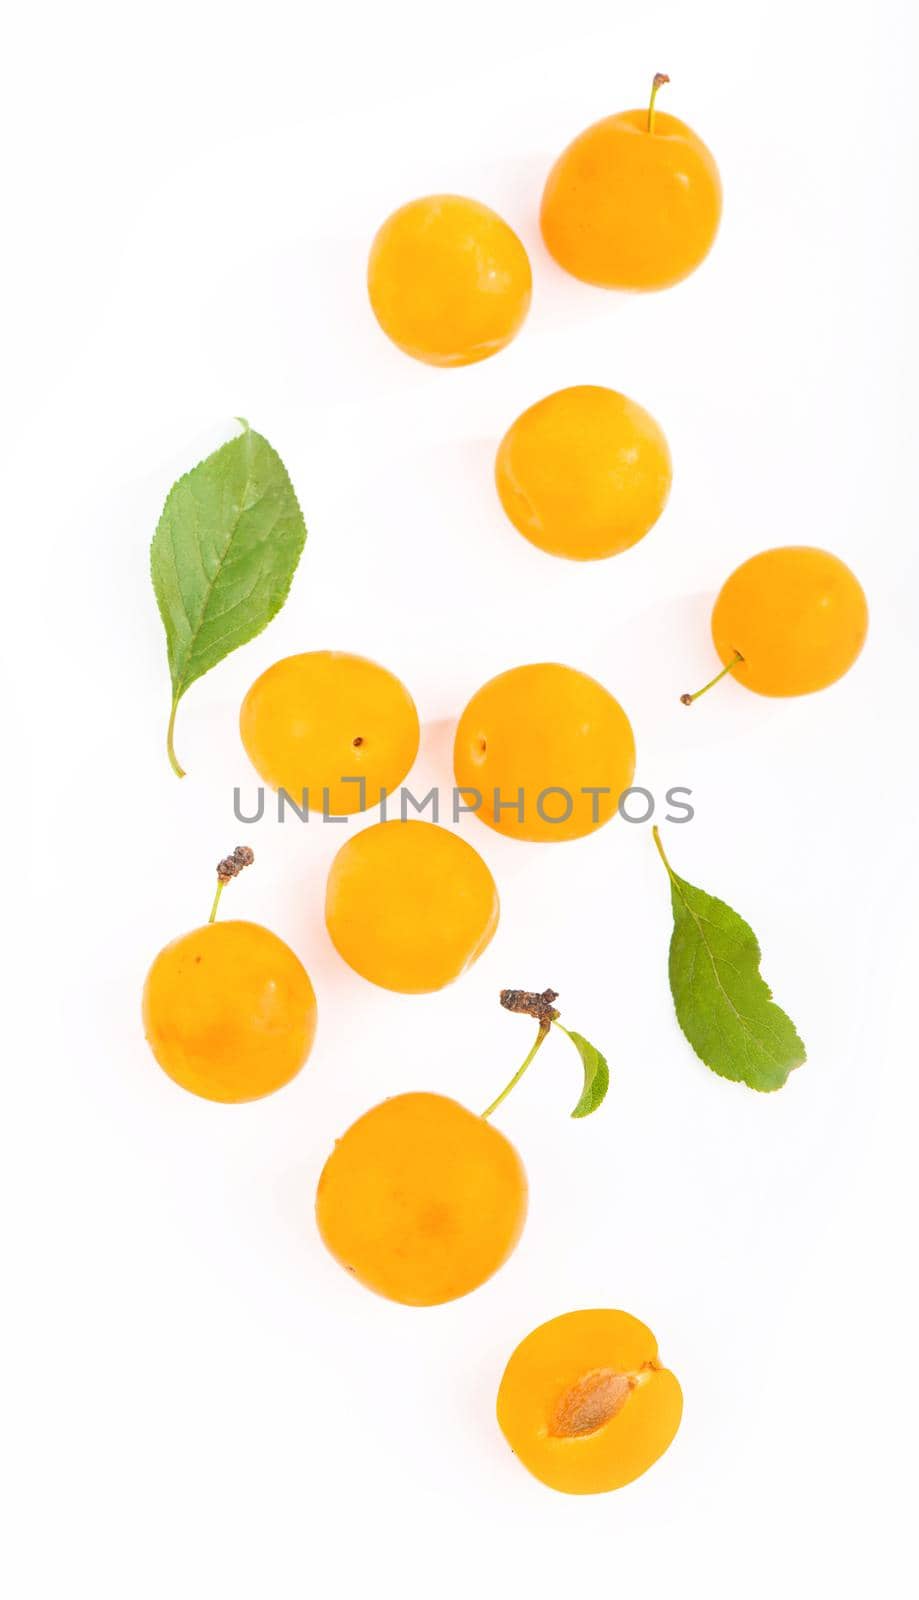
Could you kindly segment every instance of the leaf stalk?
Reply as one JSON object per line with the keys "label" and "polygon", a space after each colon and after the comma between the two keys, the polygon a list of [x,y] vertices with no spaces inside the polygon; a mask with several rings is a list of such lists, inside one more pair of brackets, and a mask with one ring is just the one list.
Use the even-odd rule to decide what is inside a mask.
{"label": "leaf stalk", "polygon": [[177,697],[173,702],[171,708],[167,731],[167,753],[170,764],[174,772],[179,778],[183,778],[186,774],[179,762],[176,755],[174,745],[174,736],[176,716],[179,702]]}
{"label": "leaf stalk", "polygon": [[663,846],[658,826],[656,824],[652,826],[652,837],[661,859],[671,879],[673,879],[674,875]]}

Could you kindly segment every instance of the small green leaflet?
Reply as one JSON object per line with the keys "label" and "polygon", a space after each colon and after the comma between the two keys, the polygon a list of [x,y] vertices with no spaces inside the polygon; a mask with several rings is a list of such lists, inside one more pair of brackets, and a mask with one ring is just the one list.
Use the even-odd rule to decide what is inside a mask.
{"label": "small green leaflet", "polygon": [[603,1102],[609,1087],[609,1070],[607,1061],[597,1048],[577,1032],[565,1028],[556,1021],[555,1026],[560,1027],[578,1050],[584,1070],[584,1087],[580,1099],[571,1114],[572,1118],[582,1118],[594,1112]]}
{"label": "small green leaflet", "polygon": [[305,541],[307,528],[284,464],[269,443],[242,419],[243,432],[178,479],[168,494],[151,546],[151,574],[159,610],[166,632],[173,697],[167,737],[168,757],[178,776],[185,776],[174,753],[173,736],[177,706],[189,686],[235,649],[258,635],[284,605]]}
{"label": "small green leaflet", "polygon": [[791,1072],[806,1060],[806,1051],[791,1020],[772,1000],[771,991],[760,973],[761,948],[752,929],[730,906],[676,875],[666,859],[656,827],[653,837],[670,878],[674,925],[669,952],[669,977],[678,1022],[698,1057],[717,1074],[763,1092],[782,1088]]}

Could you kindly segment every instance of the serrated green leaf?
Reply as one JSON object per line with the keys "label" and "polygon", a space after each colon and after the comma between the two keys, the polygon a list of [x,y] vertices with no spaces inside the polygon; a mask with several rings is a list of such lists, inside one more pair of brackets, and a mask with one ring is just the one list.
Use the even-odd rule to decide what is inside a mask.
{"label": "serrated green leaf", "polygon": [[603,1102],[609,1087],[609,1070],[607,1061],[600,1051],[579,1033],[565,1028],[556,1021],[555,1025],[572,1041],[579,1053],[584,1071],[584,1085],[580,1099],[571,1114],[572,1118],[582,1118],[594,1112]]}
{"label": "serrated green leaf", "polygon": [[245,430],[179,479],[169,492],[151,546],[151,573],[159,611],[165,628],[173,696],[167,743],[170,759],[179,776],[184,775],[174,755],[172,740],[176,709],[187,688],[236,648],[258,635],[284,605],[304,544],[307,528],[284,464],[266,439],[243,424]]}
{"label": "serrated green leaf", "polygon": [[655,838],[669,874],[674,924],[669,953],[669,977],[678,1023],[698,1057],[717,1074],[763,1092],[782,1088],[792,1070],[804,1063],[807,1052],[791,1020],[772,999],[772,993],[760,972],[761,950],[752,928],[730,906],[676,875]]}

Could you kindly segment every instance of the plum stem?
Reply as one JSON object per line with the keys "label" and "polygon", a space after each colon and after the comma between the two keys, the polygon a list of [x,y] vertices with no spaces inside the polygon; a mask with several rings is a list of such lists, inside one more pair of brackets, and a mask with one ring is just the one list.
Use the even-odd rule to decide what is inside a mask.
{"label": "plum stem", "polygon": [[507,1097],[517,1084],[529,1067],[550,1031],[551,1022],[540,1022],[536,1039],[521,1066],[503,1089],[482,1114],[483,1119],[487,1119]]}
{"label": "plum stem", "polygon": [[688,706],[712,688],[744,661],[744,658],[740,652],[735,650],[734,659],[730,662],[706,684],[696,692],[682,694],[680,698],[682,704]]}
{"label": "plum stem", "polygon": [[237,846],[231,854],[220,861],[217,866],[217,886],[208,921],[210,925],[214,923],[223,890],[227,883],[245,868],[254,862],[254,852],[249,846]]}
{"label": "plum stem", "polygon": [[500,1004],[513,1013],[529,1015],[539,1022],[539,1028],[536,1040],[521,1066],[503,1090],[481,1115],[487,1119],[504,1100],[520,1080],[532,1062],[554,1023],[558,1020],[559,1013],[554,1007],[554,1002],[558,997],[556,991],[548,988],[541,992],[534,992],[515,989],[503,989],[500,994]]}
{"label": "plum stem", "polygon": [[661,73],[656,73],[653,79],[647,119],[647,132],[653,135],[655,124],[655,103],[659,89],[670,82],[669,75]]}

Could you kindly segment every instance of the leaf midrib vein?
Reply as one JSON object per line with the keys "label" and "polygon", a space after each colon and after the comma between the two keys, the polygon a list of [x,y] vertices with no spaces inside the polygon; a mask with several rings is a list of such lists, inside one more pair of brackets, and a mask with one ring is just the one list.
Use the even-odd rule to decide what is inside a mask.
{"label": "leaf midrib vein", "polygon": [[[193,656],[198,637],[203,626],[209,598],[221,574],[223,566],[236,535],[244,512],[249,509],[246,503],[249,490],[252,483],[252,469],[251,462],[247,464],[243,490],[240,499],[238,512],[234,520],[213,576],[207,585],[199,617],[182,657],[182,669],[173,685],[175,695],[177,700],[183,691],[181,686]],[[182,595],[183,607],[188,615]],[[200,547],[196,538],[196,545],[200,551]]]}

